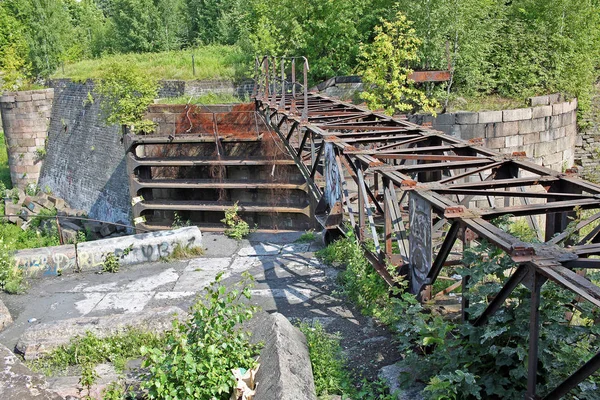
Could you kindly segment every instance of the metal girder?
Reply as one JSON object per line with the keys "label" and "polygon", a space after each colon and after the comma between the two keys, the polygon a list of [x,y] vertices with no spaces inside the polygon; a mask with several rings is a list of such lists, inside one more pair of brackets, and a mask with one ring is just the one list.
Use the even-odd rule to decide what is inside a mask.
{"label": "metal girder", "polygon": [[[266,72],[257,87],[265,89],[265,93],[257,92],[256,104],[265,116],[277,114],[307,131],[297,151],[299,167],[304,168],[303,159],[313,159],[312,167],[305,175],[310,179],[315,176],[319,157],[305,149],[308,138],[333,143],[338,151],[337,163],[341,172],[343,160],[351,168],[345,178],[354,180],[358,196],[349,193],[351,185],[343,185],[342,206],[345,214],[352,224],[369,260],[388,284],[395,284],[386,268],[382,268],[382,259],[396,260],[413,268],[426,268],[424,282],[433,283],[443,267],[454,242],[461,239],[466,247],[471,240],[485,240],[505,251],[520,265],[486,310],[474,323],[481,325],[496,311],[526,276],[531,276],[532,299],[529,377],[527,396],[536,398],[537,350],[541,285],[547,280],[553,281],[600,308],[600,288],[569,268],[598,268],[600,261],[582,258],[592,254],[600,254],[600,244],[595,243],[600,233],[600,225],[592,230],[581,242],[570,248],[560,249],[555,245],[566,240],[573,232],[573,227],[567,228],[568,218],[576,208],[600,209],[600,186],[536,164],[519,154],[509,155],[501,154],[422,126],[316,93],[306,93],[306,80],[302,96],[283,93],[286,85],[278,86],[281,90],[277,97],[283,105],[276,109],[267,101],[268,77]],[[414,262],[418,255],[407,251],[404,221],[411,212],[411,206],[406,203],[407,193],[413,193],[432,210],[413,217],[413,224],[424,218],[424,227],[435,221],[433,232],[448,220],[453,223],[441,247],[436,250],[432,262]],[[547,235],[553,238],[546,243],[526,243],[492,224],[489,220],[504,215],[525,216],[534,227],[537,222],[534,218],[540,215],[547,220]],[[582,376],[599,368],[597,356],[585,366],[585,373],[577,372],[552,393],[562,393]],[[600,221],[600,213],[575,225],[574,230],[578,231]],[[376,243],[378,255],[366,250],[367,237]],[[392,238],[397,240],[401,254],[393,254]],[[496,197],[505,199],[504,207],[494,207]],[[292,111],[296,106],[306,114],[304,120]],[[289,141],[292,135],[280,133],[282,140]],[[372,235],[363,235],[368,223]],[[419,295],[420,287],[412,287],[413,293]],[[268,65],[263,65],[263,71],[268,71]],[[478,203],[477,198],[486,199]]]}

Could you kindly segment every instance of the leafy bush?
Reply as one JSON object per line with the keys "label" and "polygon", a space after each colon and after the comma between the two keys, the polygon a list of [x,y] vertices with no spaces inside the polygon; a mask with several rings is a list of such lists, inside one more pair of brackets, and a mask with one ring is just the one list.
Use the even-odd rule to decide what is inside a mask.
{"label": "leafy bush", "polygon": [[104,259],[102,266],[102,272],[104,272],[115,273],[119,271],[120,267],[120,262],[119,258],[113,253],[111,252],[105,254]]}
{"label": "leafy bush", "polygon": [[190,318],[184,322],[174,321],[173,330],[167,333],[165,339],[165,346],[157,347],[148,346],[142,348],[146,358],[143,365],[149,369],[149,379],[143,384],[148,390],[148,397],[152,399],[177,398],[190,398],[227,400],[236,384],[230,370],[236,368],[250,369],[256,365],[257,346],[248,343],[248,335],[239,325],[252,317],[255,307],[242,303],[242,298],[250,299],[250,284],[253,278],[248,274],[244,274],[244,279],[229,290],[221,282],[221,273],[206,289],[206,294],[192,306]]}
{"label": "leafy bush", "polygon": [[222,221],[226,226],[225,235],[236,240],[240,240],[247,236],[250,232],[250,228],[248,224],[243,220],[239,217],[238,213],[239,207],[237,201],[233,206],[225,211],[225,217]]}
{"label": "leafy bush", "polygon": [[8,293],[19,293],[22,289],[23,273],[15,264],[14,259],[8,246],[0,239],[0,289],[1,289]]}
{"label": "leafy bush", "polygon": [[145,73],[130,64],[115,63],[107,65],[95,87],[95,92],[102,97],[101,108],[105,116],[106,124],[114,124],[132,126],[135,133],[147,133],[153,130],[153,122],[143,118],[148,106],[156,98],[158,91],[158,80],[149,76]]}
{"label": "leafy bush", "polygon": [[162,338],[156,334],[142,331],[132,328],[127,328],[122,332],[105,338],[101,338],[89,331],[82,336],[75,337],[69,343],[54,350],[44,357],[30,362],[29,366],[38,371],[42,371],[48,375],[57,375],[66,371],[69,367],[85,365],[93,367],[99,364],[107,362],[112,363],[118,372],[122,372],[126,365],[127,361],[141,356],[141,346],[160,346]]}
{"label": "leafy bush", "polygon": [[408,78],[413,71],[409,66],[419,62],[418,49],[422,41],[417,38],[415,31],[403,13],[398,12],[394,21],[382,21],[382,26],[375,26],[375,37],[372,43],[361,47],[361,59],[359,70],[366,88],[361,95],[371,109],[384,108],[387,113],[391,115],[401,112],[414,111],[421,108],[425,111],[432,112],[437,105],[435,100],[428,99],[424,91],[415,87],[414,83]]}
{"label": "leafy bush", "polygon": [[311,325],[306,323],[300,323],[299,328],[306,337],[308,345],[317,396],[332,394],[343,394],[344,386],[348,385],[350,379],[348,373],[345,369],[345,365],[344,358],[340,344],[340,337],[327,334],[320,323],[317,321]]}
{"label": "leafy bush", "polygon": [[298,327],[304,334],[307,340],[317,396],[324,399],[329,395],[342,395],[344,399],[369,400],[392,400],[396,398],[389,394],[389,389],[385,383],[380,381],[370,382],[363,380],[358,388],[353,381],[353,377],[346,364],[346,358],[343,353],[340,336],[328,334],[320,323],[317,321],[312,324],[302,323]]}
{"label": "leafy bush", "polygon": [[[433,310],[419,303],[413,295],[390,290],[364,257],[354,237],[350,236],[332,244],[318,254],[325,262],[345,264],[346,270],[340,273],[341,291],[357,304],[365,314],[374,316],[395,330],[400,351],[405,355],[403,363],[407,368],[401,379],[406,386],[418,380],[428,383],[423,394],[426,399],[453,399],[522,398],[527,380],[527,358],[529,330],[529,313],[530,291],[523,286],[518,287],[505,304],[484,326],[476,327],[469,323],[457,323],[448,320]],[[557,385],[598,351],[596,342],[600,332],[600,326],[593,323],[598,318],[589,302],[578,302],[573,320],[566,319],[573,311],[574,294],[548,281],[542,289],[541,321],[539,361],[539,374],[538,391],[543,394]],[[463,258],[467,267],[455,269],[460,275],[470,275],[468,290],[470,305],[468,311],[472,319],[480,315],[505,282],[507,274],[517,266],[503,251],[483,243],[468,250]],[[575,398],[594,399],[600,378],[596,375],[581,384],[574,392]],[[531,236],[524,225],[513,224],[507,219],[496,222],[513,234]]]}

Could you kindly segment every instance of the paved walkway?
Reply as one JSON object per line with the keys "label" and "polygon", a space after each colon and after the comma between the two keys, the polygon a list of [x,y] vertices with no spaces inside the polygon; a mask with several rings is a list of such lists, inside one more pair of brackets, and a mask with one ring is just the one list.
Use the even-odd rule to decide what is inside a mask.
{"label": "paved walkway", "polygon": [[329,332],[340,332],[351,365],[372,380],[380,367],[393,363],[399,358],[387,331],[363,316],[345,301],[332,295],[337,271],[321,264],[313,252],[321,246],[316,243],[294,243],[301,233],[274,235],[254,234],[251,239],[238,242],[216,234],[203,234],[204,256],[189,260],[124,267],[117,273],[85,273],[33,280],[26,295],[0,295],[16,322],[0,334],[0,342],[13,349],[23,331],[33,324],[84,316],[96,316],[137,312],[145,309],[174,305],[186,309],[193,303],[195,296],[222,271],[225,284],[239,280],[242,272],[249,271],[256,279],[251,301],[266,311],[277,311],[292,320],[319,320]]}

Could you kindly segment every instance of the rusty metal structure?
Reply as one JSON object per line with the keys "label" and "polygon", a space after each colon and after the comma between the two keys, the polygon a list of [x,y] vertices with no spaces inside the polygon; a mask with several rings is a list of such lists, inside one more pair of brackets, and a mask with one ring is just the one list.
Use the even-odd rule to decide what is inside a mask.
{"label": "rusty metal structure", "polygon": [[138,231],[164,230],[182,224],[196,225],[205,231],[222,231],[226,228],[222,222],[226,211],[237,205],[239,215],[251,226],[263,231],[297,229],[304,230],[314,227],[311,204],[306,183],[291,158],[280,145],[277,137],[256,112],[253,104],[243,104],[224,110],[215,107],[184,105],[167,106],[152,115],[157,120],[171,120],[171,124],[148,135],[124,134],[124,141],[134,222]]}
{"label": "rusty metal structure", "polygon": [[[366,256],[385,281],[395,285],[386,265],[396,265],[409,279],[409,290],[422,298],[429,296],[427,288],[435,282],[444,266],[457,265],[462,260],[449,257],[454,248],[462,244],[463,251],[473,241],[485,240],[506,252],[518,265],[482,314],[470,322],[481,326],[499,309],[521,283],[531,290],[530,329],[526,399],[537,399],[538,356],[541,286],[550,279],[572,292],[574,297],[600,308],[600,288],[586,278],[582,271],[600,268],[600,233],[600,186],[577,178],[570,170],[561,173],[533,163],[522,154],[503,155],[487,150],[474,141],[466,142],[436,131],[354,105],[309,92],[307,76],[310,65],[305,58],[265,58],[256,62],[256,107],[279,136],[304,176],[316,204],[315,216],[330,238],[341,233],[344,223],[349,223],[363,247]],[[490,220],[507,215],[525,218],[540,235],[540,243],[526,243],[492,224]],[[544,394],[543,399],[559,399],[600,368],[600,352],[552,391]],[[596,210],[591,217],[569,226],[570,217],[575,216],[576,208]],[[583,239],[572,243],[571,234],[588,226],[596,226]],[[303,68],[300,80],[296,78],[297,61]],[[469,319],[465,312],[468,305],[463,295],[463,318]],[[434,238],[438,238],[440,245],[434,246]]]}

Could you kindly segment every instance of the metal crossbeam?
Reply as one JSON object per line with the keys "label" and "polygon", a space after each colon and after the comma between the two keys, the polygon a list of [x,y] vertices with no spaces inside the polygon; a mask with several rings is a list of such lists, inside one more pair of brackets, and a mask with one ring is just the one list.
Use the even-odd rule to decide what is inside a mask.
{"label": "metal crossbeam", "polygon": [[[312,187],[317,178],[325,190],[312,190],[320,204],[318,221],[351,221],[367,257],[387,283],[394,284],[384,262],[397,262],[407,270],[413,293],[419,296],[426,286],[433,283],[444,266],[456,262],[447,260],[455,242],[462,241],[464,249],[473,240],[486,240],[509,254],[520,266],[509,279],[488,308],[474,323],[483,324],[527,277],[532,281],[532,305],[530,325],[528,397],[536,398],[537,352],[541,287],[546,280],[551,280],[571,291],[574,297],[585,299],[600,308],[600,288],[571,269],[599,268],[600,262],[583,258],[600,252],[600,244],[595,243],[600,231],[597,226],[580,242],[569,248],[558,248],[557,244],[568,239],[571,234],[600,221],[600,213],[572,227],[567,226],[576,208],[600,209],[600,186],[538,165],[520,155],[504,155],[424,127],[316,93],[308,93],[307,75],[308,65],[305,59],[302,93],[288,92],[297,85],[273,84],[268,59],[257,65],[256,107],[289,148],[293,148],[295,159]],[[502,215],[525,216],[534,227],[539,215],[547,238],[553,238],[546,243],[525,243],[488,221]],[[548,399],[567,392],[574,384],[600,367],[596,356],[551,394]],[[442,245],[436,249],[429,240],[449,223],[451,227]],[[294,70],[283,66],[281,80],[297,82]],[[409,244],[406,239],[405,221],[412,240],[422,242]],[[495,198],[504,198],[504,207],[494,207]],[[302,132],[294,147],[291,143],[294,132]],[[368,250],[367,240],[375,244],[377,255]],[[290,129],[278,123],[283,117]],[[276,107],[270,95],[281,103]],[[394,250],[393,238],[399,248]]]}

